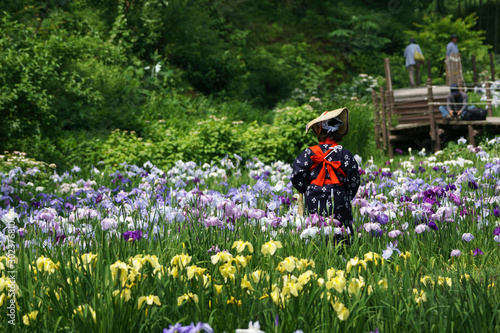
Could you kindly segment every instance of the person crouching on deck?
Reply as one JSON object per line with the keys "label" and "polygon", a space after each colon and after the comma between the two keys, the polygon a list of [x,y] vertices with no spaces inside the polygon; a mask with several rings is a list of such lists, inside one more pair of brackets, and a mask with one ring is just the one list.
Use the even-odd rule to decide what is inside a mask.
{"label": "person crouching on deck", "polygon": [[344,227],[352,232],[352,224],[353,220],[351,202],[356,195],[360,184],[358,165],[352,153],[338,144],[348,131],[348,108],[342,108],[324,113],[319,117],[308,123],[306,127],[306,133],[311,128],[318,138],[319,144],[308,148],[299,155],[293,163],[291,180],[294,187],[301,193],[305,193],[305,199],[306,213],[313,214],[317,213],[323,216],[331,216],[334,212],[334,218],[341,222]]}

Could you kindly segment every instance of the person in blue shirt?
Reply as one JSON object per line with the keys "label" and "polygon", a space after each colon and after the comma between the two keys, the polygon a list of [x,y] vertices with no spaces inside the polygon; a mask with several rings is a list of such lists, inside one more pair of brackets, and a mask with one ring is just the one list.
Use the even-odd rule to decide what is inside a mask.
{"label": "person in blue shirt", "polygon": [[459,53],[458,47],[457,45],[458,37],[456,34],[452,34],[450,38],[451,40],[447,45],[446,52],[446,56],[450,56],[451,53]]}
{"label": "person in blue shirt", "polygon": [[415,83],[414,74],[415,68],[420,66],[420,62],[415,60],[415,51],[422,53],[420,46],[416,43],[416,39],[411,37],[410,42],[410,43],[406,48],[404,54],[405,59],[406,57],[406,67],[409,72],[409,76],[410,84],[412,88],[415,87]]}

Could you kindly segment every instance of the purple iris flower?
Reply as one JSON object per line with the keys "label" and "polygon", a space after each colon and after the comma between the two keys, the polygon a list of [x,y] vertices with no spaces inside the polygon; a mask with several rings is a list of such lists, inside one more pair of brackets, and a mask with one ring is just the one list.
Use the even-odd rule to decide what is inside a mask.
{"label": "purple iris flower", "polygon": [[58,236],[56,236],[56,243],[60,243],[59,242],[63,243],[66,237],[63,233],[62,235]]}
{"label": "purple iris flower", "polygon": [[389,219],[387,215],[385,214],[380,214],[376,219],[378,223],[381,223],[379,224],[383,225],[387,224]]}
{"label": "purple iris flower", "polygon": [[428,224],[428,226],[432,229],[436,231],[439,229],[437,225],[434,221],[431,220]]}
{"label": "purple iris flower", "polygon": [[470,188],[475,190],[479,188],[478,187],[477,181],[476,183],[473,179],[472,181],[470,181],[469,180],[468,185]]}
{"label": "purple iris flower", "polygon": [[474,248],[473,255],[473,256],[482,255],[484,254],[481,249],[477,248],[475,250]]}
{"label": "purple iris flower", "polygon": [[381,237],[383,234],[384,233],[383,230],[371,230],[371,235],[374,237]]}
{"label": "purple iris flower", "polygon": [[133,231],[128,231],[123,233],[123,237],[125,240],[126,241],[132,240],[133,241],[139,240],[142,238],[143,232],[140,230],[137,230]]}
{"label": "purple iris flower", "polygon": [[445,190],[448,191],[454,191],[456,190],[456,186],[454,184],[451,184],[447,185]]}
{"label": "purple iris flower", "polygon": [[500,215],[500,211],[497,206],[493,211],[493,215],[494,213],[495,217],[499,217]]}
{"label": "purple iris flower", "polygon": [[493,232],[494,235],[496,236],[500,236],[500,227],[497,227]]}

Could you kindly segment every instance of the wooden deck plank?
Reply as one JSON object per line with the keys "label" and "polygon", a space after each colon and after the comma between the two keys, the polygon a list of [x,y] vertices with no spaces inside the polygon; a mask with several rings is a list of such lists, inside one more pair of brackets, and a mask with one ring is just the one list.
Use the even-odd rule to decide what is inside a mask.
{"label": "wooden deck plank", "polygon": [[[410,88],[398,89],[394,90],[394,97],[395,101],[408,100],[417,98],[420,100],[427,99],[427,87],[422,87],[420,88]],[[434,99],[446,98],[450,93],[450,88],[447,86],[433,86],[432,91],[433,91]]]}
{"label": "wooden deck plank", "polygon": [[[500,117],[489,117],[485,120],[479,121],[473,121],[453,120],[449,121],[439,120],[436,121],[436,124],[440,126],[449,127],[454,126],[465,127],[469,125],[476,126],[500,126]],[[397,126],[390,129],[391,132],[406,131],[404,130],[412,129],[429,127],[431,123],[427,122],[420,122],[418,123],[398,124]]]}

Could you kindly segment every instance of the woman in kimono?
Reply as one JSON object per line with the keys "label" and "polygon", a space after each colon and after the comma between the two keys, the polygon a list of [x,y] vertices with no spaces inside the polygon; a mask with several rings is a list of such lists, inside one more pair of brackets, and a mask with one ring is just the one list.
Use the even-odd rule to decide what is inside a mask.
{"label": "woman in kimono", "polygon": [[293,164],[293,169],[291,178],[293,185],[299,192],[304,194],[305,200],[306,213],[311,214],[317,213],[323,216],[333,216],[352,232],[352,211],[351,202],[356,195],[360,182],[358,165],[352,153],[338,144],[348,132],[348,108],[342,108],[324,113],[319,117],[308,123],[306,127],[306,132],[312,129],[318,139],[319,144],[308,148],[297,157]]}

